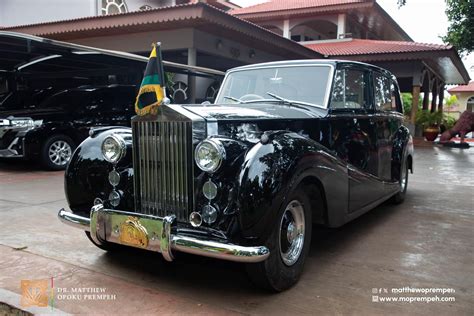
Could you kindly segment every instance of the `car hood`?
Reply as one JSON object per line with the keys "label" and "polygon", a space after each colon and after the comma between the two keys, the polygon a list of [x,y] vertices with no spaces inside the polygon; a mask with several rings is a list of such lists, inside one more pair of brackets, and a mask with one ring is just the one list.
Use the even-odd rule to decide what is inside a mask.
{"label": "car hood", "polygon": [[254,103],[250,104],[221,104],[199,105],[183,105],[186,109],[206,119],[227,120],[256,120],[279,119],[296,119],[319,118],[327,115],[327,111],[324,109],[308,106],[301,107],[297,106],[278,103]]}

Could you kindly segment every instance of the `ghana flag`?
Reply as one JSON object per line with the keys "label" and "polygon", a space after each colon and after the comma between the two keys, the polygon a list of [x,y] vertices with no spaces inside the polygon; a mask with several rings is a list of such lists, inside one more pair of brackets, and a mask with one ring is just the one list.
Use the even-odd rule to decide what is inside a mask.
{"label": "ghana flag", "polygon": [[156,44],[158,45],[153,44],[153,48],[149,57],[149,60],[147,64],[135,105],[135,110],[137,115],[156,114],[158,108],[161,104],[164,97],[164,75],[161,52],[160,43]]}

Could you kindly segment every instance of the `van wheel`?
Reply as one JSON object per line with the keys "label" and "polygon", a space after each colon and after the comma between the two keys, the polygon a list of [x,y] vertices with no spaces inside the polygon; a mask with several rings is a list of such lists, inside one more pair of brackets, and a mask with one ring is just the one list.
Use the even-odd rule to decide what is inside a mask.
{"label": "van wheel", "polygon": [[395,195],[392,197],[391,201],[395,204],[400,204],[404,202],[407,190],[408,182],[408,176],[409,174],[407,161],[408,160],[404,159],[400,171],[399,188],[399,192]]}
{"label": "van wheel", "polygon": [[42,163],[47,169],[52,170],[61,170],[65,169],[70,160],[72,156],[74,147],[74,143],[72,139],[65,135],[55,135],[48,138],[43,145],[41,155],[41,159]]}
{"label": "van wheel", "polygon": [[309,200],[304,192],[301,188],[298,188],[288,196],[288,203],[279,211],[277,223],[265,244],[270,249],[270,255],[265,261],[258,263],[246,264],[247,272],[251,280],[260,287],[277,292],[283,291],[294,285],[299,279],[303,270],[304,262],[310,247],[312,225],[311,212]]}

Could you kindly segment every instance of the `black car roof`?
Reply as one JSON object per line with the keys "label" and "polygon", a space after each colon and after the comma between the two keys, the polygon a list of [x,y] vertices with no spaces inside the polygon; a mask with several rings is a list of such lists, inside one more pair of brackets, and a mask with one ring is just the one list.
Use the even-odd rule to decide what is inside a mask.
{"label": "black car roof", "polygon": [[300,66],[309,65],[307,66],[314,65],[330,65],[335,67],[338,65],[357,65],[385,72],[389,72],[387,70],[377,66],[361,62],[354,61],[340,60],[316,59],[305,59],[303,60],[297,60],[281,61],[261,63],[242,66],[230,69],[229,71],[234,71],[251,69],[263,67],[282,66]]}
{"label": "black car roof", "polygon": [[124,89],[135,90],[137,86],[131,85],[119,85],[99,86],[92,86],[86,85],[88,86],[82,86],[74,88],[66,89],[59,91],[54,95],[56,95],[60,93],[77,92],[83,92],[87,93],[92,92],[106,90]]}

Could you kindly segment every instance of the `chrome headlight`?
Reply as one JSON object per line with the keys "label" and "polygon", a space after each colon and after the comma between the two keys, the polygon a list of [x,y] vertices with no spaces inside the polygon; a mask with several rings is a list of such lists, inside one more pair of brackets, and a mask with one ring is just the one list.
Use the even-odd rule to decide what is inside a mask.
{"label": "chrome headlight", "polygon": [[195,151],[195,160],[198,167],[203,171],[212,173],[216,171],[220,166],[225,158],[225,149],[221,142],[215,139],[207,139],[198,144]]}
{"label": "chrome headlight", "polygon": [[22,119],[23,118],[15,119],[16,118],[10,120],[10,122],[13,127],[19,127],[26,128],[34,126],[34,122],[33,120],[28,118]]}
{"label": "chrome headlight", "polygon": [[[23,128],[32,129],[38,127],[39,127],[43,124],[43,120],[34,120],[30,118],[13,118],[9,120],[11,127],[19,128]],[[9,121],[8,120],[4,120],[4,124]]]}
{"label": "chrome headlight", "polygon": [[126,149],[126,145],[124,139],[120,135],[114,134],[116,135],[111,135],[106,137],[102,143],[101,149],[103,156],[105,160],[111,163],[116,163],[125,155]]}

